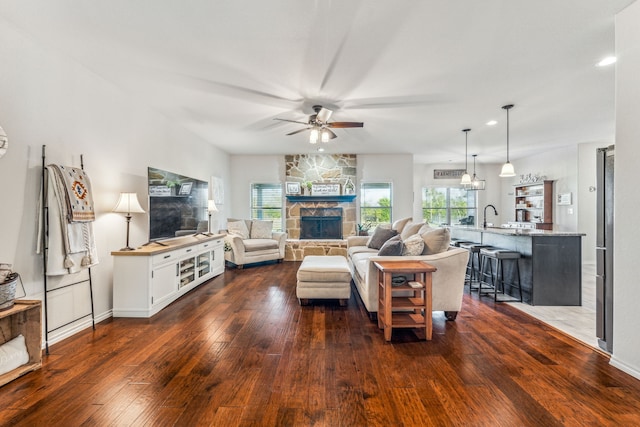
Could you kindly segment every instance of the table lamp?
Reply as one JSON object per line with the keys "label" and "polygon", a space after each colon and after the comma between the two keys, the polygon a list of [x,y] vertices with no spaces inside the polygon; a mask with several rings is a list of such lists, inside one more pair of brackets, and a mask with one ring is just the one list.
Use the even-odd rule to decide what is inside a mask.
{"label": "table lamp", "polygon": [[129,236],[130,222],[132,217],[131,214],[134,213],[145,213],[145,212],[140,205],[136,193],[120,193],[120,197],[116,205],[113,210],[113,212],[121,213],[125,213],[126,223],[127,223],[126,240],[126,247],[119,250],[124,251],[128,251],[135,249],[129,246]]}

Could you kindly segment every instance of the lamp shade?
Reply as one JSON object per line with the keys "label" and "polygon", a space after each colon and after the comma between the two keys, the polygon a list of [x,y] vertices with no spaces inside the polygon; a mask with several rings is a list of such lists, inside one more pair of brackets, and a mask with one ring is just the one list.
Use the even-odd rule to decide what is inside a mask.
{"label": "lamp shade", "polygon": [[460,184],[463,185],[470,185],[471,183],[471,178],[469,174],[465,172],[465,173],[462,177]]}
{"label": "lamp shade", "polygon": [[513,165],[509,162],[508,161],[502,166],[501,173],[498,175],[501,177],[512,177],[516,175],[515,172]]}
{"label": "lamp shade", "polygon": [[498,175],[501,177],[511,177],[515,176],[515,171],[513,166],[509,160],[509,110],[515,106],[513,104],[509,104],[501,107],[506,110],[506,115],[507,119],[506,122],[507,128],[506,137],[507,135],[506,142],[507,140],[506,163],[502,166],[501,173]]}
{"label": "lamp shade", "polygon": [[215,204],[214,200],[208,200],[208,206],[207,208],[208,212],[217,212],[218,210]]}
{"label": "lamp shade", "polygon": [[319,135],[318,129],[314,128],[312,129],[311,129],[309,141],[312,145],[313,144],[317,143]]}
{"label": "lamp shade", "polygon": [[116,205],[113,210],[113,212],[130,214],[131,213],[145,213],[145,212],[140,205],[136,193],[120,193],[120,197]]}

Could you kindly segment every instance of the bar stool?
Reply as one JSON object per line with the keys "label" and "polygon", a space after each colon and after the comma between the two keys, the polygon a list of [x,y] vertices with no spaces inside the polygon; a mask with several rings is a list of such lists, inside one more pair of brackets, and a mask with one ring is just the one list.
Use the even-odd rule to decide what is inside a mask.
{"label": "bar stool", "polygon": [[[478,292],[481,297],[484,285],[490,286],[485,294],[490,294],[493,290],[494,301],[498,302],[515,301],[523,302],[521,280],[519,266],[520,253],[515,251],[498,248],[483,248],[479,250],[482,259],[480,275],[481,276],[478,285]],[[517,283],[506,281],[504,275],[504,262],[512,262],[515,267],[517,275]],[[519,294],[519,299],[508,295],[505,290],[505,285],[512,288],[517,286]],[[498,299],[498,290],[500,287],[503,298]],[[487,276],[491,278],[491,284],[485,280]],[[488,264],[489,269],[489,273],[486,272]],[[495,261],[495,276],[494,273],[494,259]]]}
{"label": "bar stool", "polygon": [[478,290],[478,286],[473,287],[473,281],[480,282],[481,262],[481,256],[480,251],[484,248],[491,248],[491,246],[472,242],[466,242],[464,243],[460,243],[460,247],[469,251],[469,260],[467,267],[465,278],[465,284],[468,283],[470,293],[475,290]]}
{"label": "bar stool", "polygon": [[460,247],[461,244],[466,243],[474,243],[469,241],[461,239],[451,239],[450,242],[450,246],[459,247]]}

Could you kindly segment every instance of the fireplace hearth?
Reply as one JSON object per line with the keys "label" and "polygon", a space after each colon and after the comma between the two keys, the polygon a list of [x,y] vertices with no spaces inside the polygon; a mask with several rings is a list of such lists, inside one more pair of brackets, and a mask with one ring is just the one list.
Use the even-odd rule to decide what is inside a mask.
{"label": "fireplace hearth", "polygon": [[342,239],[342,208],[300,208],[300,239]]}

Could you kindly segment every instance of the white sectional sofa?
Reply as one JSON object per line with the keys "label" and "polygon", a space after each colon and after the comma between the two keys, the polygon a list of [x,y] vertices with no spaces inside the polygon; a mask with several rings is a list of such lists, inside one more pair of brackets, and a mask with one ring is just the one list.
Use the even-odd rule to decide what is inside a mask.
{"label": "white sectional sofa", "polygon": [[448,320],[454,320],[461,308],[464,289],[466,267],[468,260],[468,251],[463,249],[451,247],[447,244],[448,249],[443,252],[426,255],[400,256],[378,256],[378,249],[369,248],[367,244],[369,240],[369,236],[349,236],[347,242],[348,260],[354,282],[360,296],[367,310],[372,318],[376,317],[378,309],[378,271],[373,262],[383,260],[422,260],[436,267],[437,271],[432,274],[432,311],[444,311]]}

